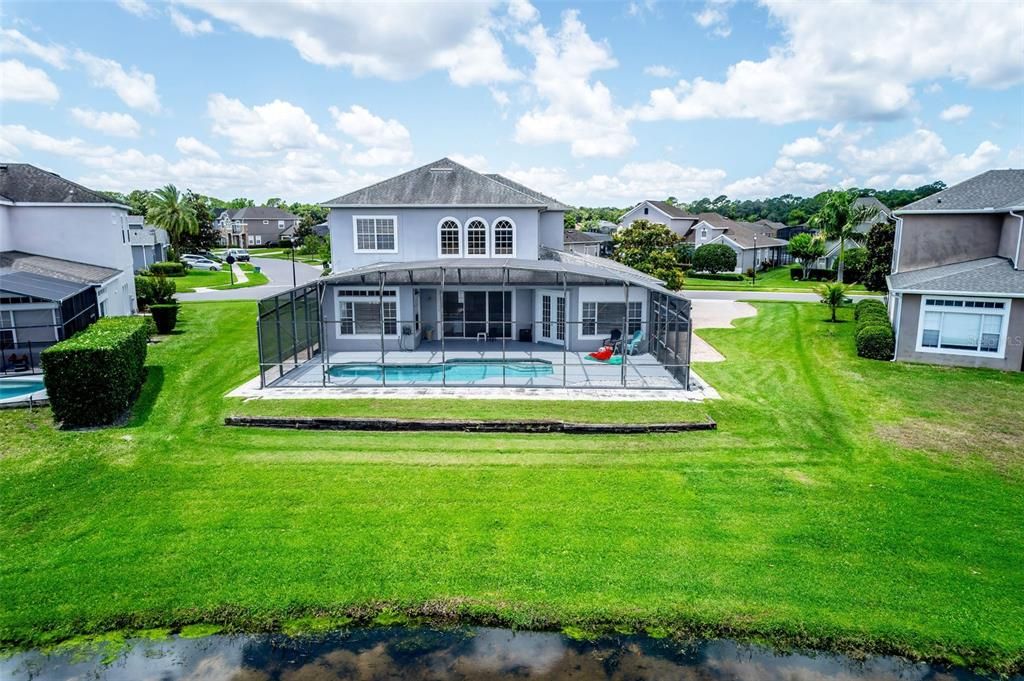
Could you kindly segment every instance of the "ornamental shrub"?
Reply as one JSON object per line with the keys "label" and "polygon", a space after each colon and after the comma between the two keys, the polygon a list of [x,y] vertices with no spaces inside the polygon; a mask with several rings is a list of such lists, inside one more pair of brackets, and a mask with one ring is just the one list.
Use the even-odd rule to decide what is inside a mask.
{"label": "ornamental shrub", "polygon": [[150,271],[155,275],[162,275],[170,277],[176,277],[185,276],[186,271],[184,263],[178,262],[167,261],[155,263],[150,266]]}
{"label": "ornamental shrub", "polygon": [[855,337],[857,352],[859,356],[871,359],[884,360],[892,359],[895,346],[895,339],[892,328],[887,321],[870,320],[857,330]]}
{"label": "ornamental shrub", "polygon": [[41,353],[44,381],[55,421],[62,423],[65,428],[106,425],[114,422],[131,407],[143,384],[148,334],[148,322],[144,317],[104,317],[77,334],[48,348]]}
{"label": "ornamental shrub", "polygon": [[707,272],[713,274],[721,272],[731,272],[736,268],[737,258],[735,251],[723,244],[706,244],[696,249],[694,253],[692,265],[695,272]]}
{"label": "ornamental shrub", "polygon": [[144,311],[154,302],[153,297],[153,288],[152,279],[145,276],[135,276],[134,281],[135,281],[136,299],[139,310]]}
{"label": "ornamental shrub", "polygon": [[887,316],[887,311],[885,305],[879,300],[870,298],[859,301],[854,307],[854,319],[858,321],[863,313],[872,311],[876,312],[880,311],[883,315]]}
{"label": "ornamental shrub", "polygon": [[714,273],[713,274],[709,273],[696,274],[692,275],[694,279],[701,280],[728,281],[744,281],[744,275],[732,272]]}
{"label": "ornamental shrub", "polygon": [[178,311],[179,307],[177,303],[163,303],[150,305],[150,311],[158,333],[165,335],[171,333],[176,325]]}

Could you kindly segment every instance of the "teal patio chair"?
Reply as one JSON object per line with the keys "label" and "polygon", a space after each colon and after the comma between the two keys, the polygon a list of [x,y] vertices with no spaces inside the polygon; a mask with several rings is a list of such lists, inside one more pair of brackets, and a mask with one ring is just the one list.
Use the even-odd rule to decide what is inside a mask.
{"label": "teal patio chair", "polygon": [[641,330],[636,330],[626,347],[626,354],[631,355],[637,354],[640,345],[644,337],[644,332]]}

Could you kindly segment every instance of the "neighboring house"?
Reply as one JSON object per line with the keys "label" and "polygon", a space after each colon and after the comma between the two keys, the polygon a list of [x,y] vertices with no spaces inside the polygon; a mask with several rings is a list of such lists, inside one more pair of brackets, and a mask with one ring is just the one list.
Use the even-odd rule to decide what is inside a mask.
{"label": "neighboring house", "polygon": [[991,170],[895,211],[896,227],[892,274],[888,276],[890,314],[896,334],[895,359],[900,360],[1020,371],[1024,370],[1024,169]]}
{"label": "neighboring house", "polygon": [[[632,387],[642,385],[677,389],[689,385],[689,302],[649,276],[610,260],[565,250],[564,213],[569,206],[501,175],[478,173],[445,157],[432,163],[328,201],[333,275],[260,302],[260,360],[263,383],[362,386],[425,384],[524,385],[539,387]],[[627,358],[612,364],[584,360],[615,332],[635,341]]]}
{"label": "neighboring house", "polygon": [[779,235],[780,230],[788,229],[786,224],[766,219],[762,219],[752,223],[763,228],[763,233],[773,237],[782,238]]}
{"label": "neighboring house", "polygon": [[620,221],[620,228],[627,228],[634,222],[641,219],[666,226],[680,237],[685,237],[693,225],[697,222],[699,218],[689,214],[677,206],[661,201],[643,200],[627,212]]}
{"label": "neighboring house", "polygon": [[[811,267],[817,269],[833,269],[837,267],[840,252],[839,239],[830,239],[824,241],[825,251],[825,255],[813,262]],[[847,254],[852,250],[865,247],[865,239],[856,240],[851,238],[845,241],[845,253]]]}
{"label": "neighboring house", "polygon": [[605,234],[611,234],[619,229],[619,224],[606,220],[598,220],[596,226],[596,231]]}
{"label": "neighboring house", "polygon": [[300,224],[301,218],[279,208],[263,206],[251,206],[240,209],[224,211],[214,222],[221,235],[221,243],[226,246],[243,248],[257,246],[277,245],[283,240],[289,240]]}
{"label": "neighboring house", "polygon": [[0,163],[0,343],[5,364],[11,355],[28,355],[35,367],[38,351],[87,325],[100,316],[133,314],[136,310],[132,249],[130,242],[127,207],[113,202],[106,196],[29,164]]}
{"label": "neighboring house", "polygon": [[330,233],[329,223],[326,221],[313,225],[313,233],[318,236],[325,237],[329,235]]}
{"label": "neighboring house", "polygon": [[610,235],[598,232],[590,232],[572,229],[564,229],[564,247],[566,251],[585,255],[609,257],[613,249],[613,241]]}
{"label": "neighboring house", "polygon": [[166,230],[144,223],[144,216],[128,215],[129,241],[131,247],[134,271],[148,269],[153,263],[165,261],[170,244],[169,236]]}
{"label": "neighboring house", "polygon": [[214,225],[220,234],[220,243],[225,246],[231,248],[245,248],[248,244],[245,222],[233,220],[232,216],[235,211],[228,209],[218,209],[218,213],[214,220]]}
{"label": "neighboring house", "polygon": [[695,217],[696,222],[689,228],[683,238],[697,248],[709,244],[725,244],[737,253],[737,264],[734,272],[741,273],[761,265],[776,266],[785,263],[787,242],[770,235],[764,225],[733,220],[716,213],[702,213]]}
{"label": "neighboring house", "polygon": [[816,232],[806,224],[795,226],[786,226],[778,229],[775,234],[776,238],[784,240],[788,242],[795,236],[799,234],[806,233],[814,234]]}
{"label": "neighboring house", "polygon": [[875,224],[883,223],[892,220],[892,211],[876,197],[870,196],[857,198],[852,205],[856,208],[867,207],[877,211],[876,215],[874,219],[863,222],[857,225],[856,231],[861,234],[867,235]]}

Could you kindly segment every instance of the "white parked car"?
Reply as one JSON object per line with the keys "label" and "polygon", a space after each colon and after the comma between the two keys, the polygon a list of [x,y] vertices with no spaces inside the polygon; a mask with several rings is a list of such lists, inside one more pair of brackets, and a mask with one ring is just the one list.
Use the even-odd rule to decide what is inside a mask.
{"label": "white parked car", "polygon": [[182,256],[181,255],[181,260],[193,268],[202,270],[217,271],[221,271],[221,264],[204,257],[196,255],[191,255],[187,254]]}
{"label": "white parked car", "polygon": [[247,262],[250,260],[250,254],[246,249],[238,248],[231,248],[233,249],[228,249],[224,256],[225,260],[229,256],[233,257],[234,261]]}

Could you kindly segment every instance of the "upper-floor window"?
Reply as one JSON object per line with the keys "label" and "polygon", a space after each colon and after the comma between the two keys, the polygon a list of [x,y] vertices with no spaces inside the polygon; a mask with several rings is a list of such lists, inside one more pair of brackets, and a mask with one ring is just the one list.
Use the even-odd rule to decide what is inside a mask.
{"label": "upper-floor window", "polygon": [[515,232],[515,224],[510,218],[502,217],[494,221],[493,226],[493,252],[495,256],[504,255],[511,256],[515,256],[516,237]]}
{"label": "upper-floor window", "polygon": [[286,224],[284,220],[278,220],[278,229],[281,230],[285,229]]}
{"label": "upper-floor window", "polygon": [[353,216],[354,232],[354,252],[387,252],[394,253],[398,251],[397,244],[397,216]]}
{"label": "upper-floor window", "polygon": [[462,256],[461,239],[461,226],[458,220],[452,217],[448,217],[441,220],[438,227],[439,231],[439,254],[442,256]]}
{"label": "upper-floor window", "polygon": [[466,223],[467,256],[488,256],[488,225],[483,219],[477,218],[472,218]]}

